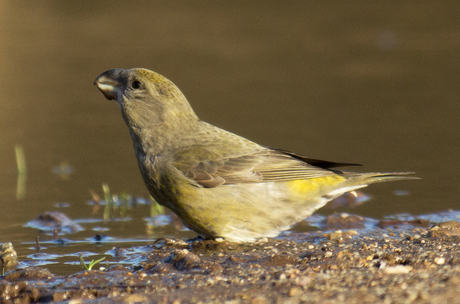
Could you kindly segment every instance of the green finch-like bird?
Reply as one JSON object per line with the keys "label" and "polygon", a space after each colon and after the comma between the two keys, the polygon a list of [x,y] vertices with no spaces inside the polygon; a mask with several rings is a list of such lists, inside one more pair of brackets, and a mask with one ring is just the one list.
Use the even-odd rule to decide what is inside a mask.
{"label": "green finch-like bird", "polygon": [[311,159],[287,151],[268,148],[200,120],[194,112],[185,97],[176,85],[162,75],[146,69],[136,68],[128,70],[114,69],[104,72],[95,80],[95,84],[108,100],[116,100],[131,135],[138,164],[145,183],[153,198],[176,213],[189,228],[209,238],[221,237],[234,242],[253,241],[262,237],[273,237],[305,218],[334,198],[372,183],[414,178],[405,175],[410,173],[359,173],[340,171],[334,168],[345,164]]}

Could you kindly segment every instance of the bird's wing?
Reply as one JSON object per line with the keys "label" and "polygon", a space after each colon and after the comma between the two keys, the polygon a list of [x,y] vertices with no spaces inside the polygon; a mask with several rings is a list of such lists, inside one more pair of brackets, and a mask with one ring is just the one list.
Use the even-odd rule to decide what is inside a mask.
{"label": "bird's wing", "polygon": [[[329,168],[346,165],[348,164],[336,163],[307,158],[283,150],[267,149],[263,149],[248,154],[231,157],[219,157],[203,147],[197,147],[201,153],[194,153],[187,149],[187,151],[176,153],[174,166],[182,172],[186,176],[198,184],[204,187],[215,187],[226,184],[283,181],[330,176],[341,172]],[[192,155],[195,157],[188,157]]]}

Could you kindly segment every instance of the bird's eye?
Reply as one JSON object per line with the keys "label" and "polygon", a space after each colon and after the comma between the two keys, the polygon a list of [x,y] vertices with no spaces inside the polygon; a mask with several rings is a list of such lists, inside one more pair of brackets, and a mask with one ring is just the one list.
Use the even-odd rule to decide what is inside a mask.
{"label": "bird's eye", "polygon": [[132,88],[135,89],[139,89],[141,87],[141,83],[140,82],[136,80],[137,81],[133,81],[132,84]]}

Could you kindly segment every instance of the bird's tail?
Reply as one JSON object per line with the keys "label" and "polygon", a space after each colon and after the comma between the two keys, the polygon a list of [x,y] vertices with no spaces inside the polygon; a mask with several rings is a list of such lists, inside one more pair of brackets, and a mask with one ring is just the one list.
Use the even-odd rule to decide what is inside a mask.
{"label": "bird's tail", "polygon": [[329,192],[326,196],[329,200],[337,197],[347,192],[350,192],[362,188],[366,187],[371,184],[375,183],[400,180],[419,179],[418,177],[408,176],[415,173],[409,172],[403,172],[381,173],[364,173],[346,172],[342,172],[346,180],[341,186]]}
{"label": "bird's tail", "polygon": [[380,173],[351,173],[346,172],[345,175],[349,181],[351,185],[358,185],[360,184],[367,185],[375,183],[391,181],[405,180],[416,179],[420,178],[413,176],[408,176],[416,173],[411,172],[402,172]]}

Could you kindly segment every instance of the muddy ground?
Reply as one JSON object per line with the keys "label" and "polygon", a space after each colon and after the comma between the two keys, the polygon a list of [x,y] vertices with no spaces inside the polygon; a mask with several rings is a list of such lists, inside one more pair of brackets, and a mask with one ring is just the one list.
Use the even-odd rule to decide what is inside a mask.
{"label": "muddy ground", "polygon": [[[163,239],[145,246],[143,253],[131,257],[138,262],[132,267],[118,265],[105,270],[82,271],[68,276],[55,276],[45,268],[32,267],[7,271],[0,281],[0,299],[2,303],[54,302],[64,301],[72,303],[274,303],[460,303],[460,222],[452,221],[429,227],[419,227],[401,230],[392,226],[363,233],[357,230],[337,231],[330,233],[319,232],[293,233],[280,239],[265,239],[253,244],[237,244],[219,240],[196,240],[188,242],[180,240]],[[117,248],[116,253],[123,257],[125,249]]]}

